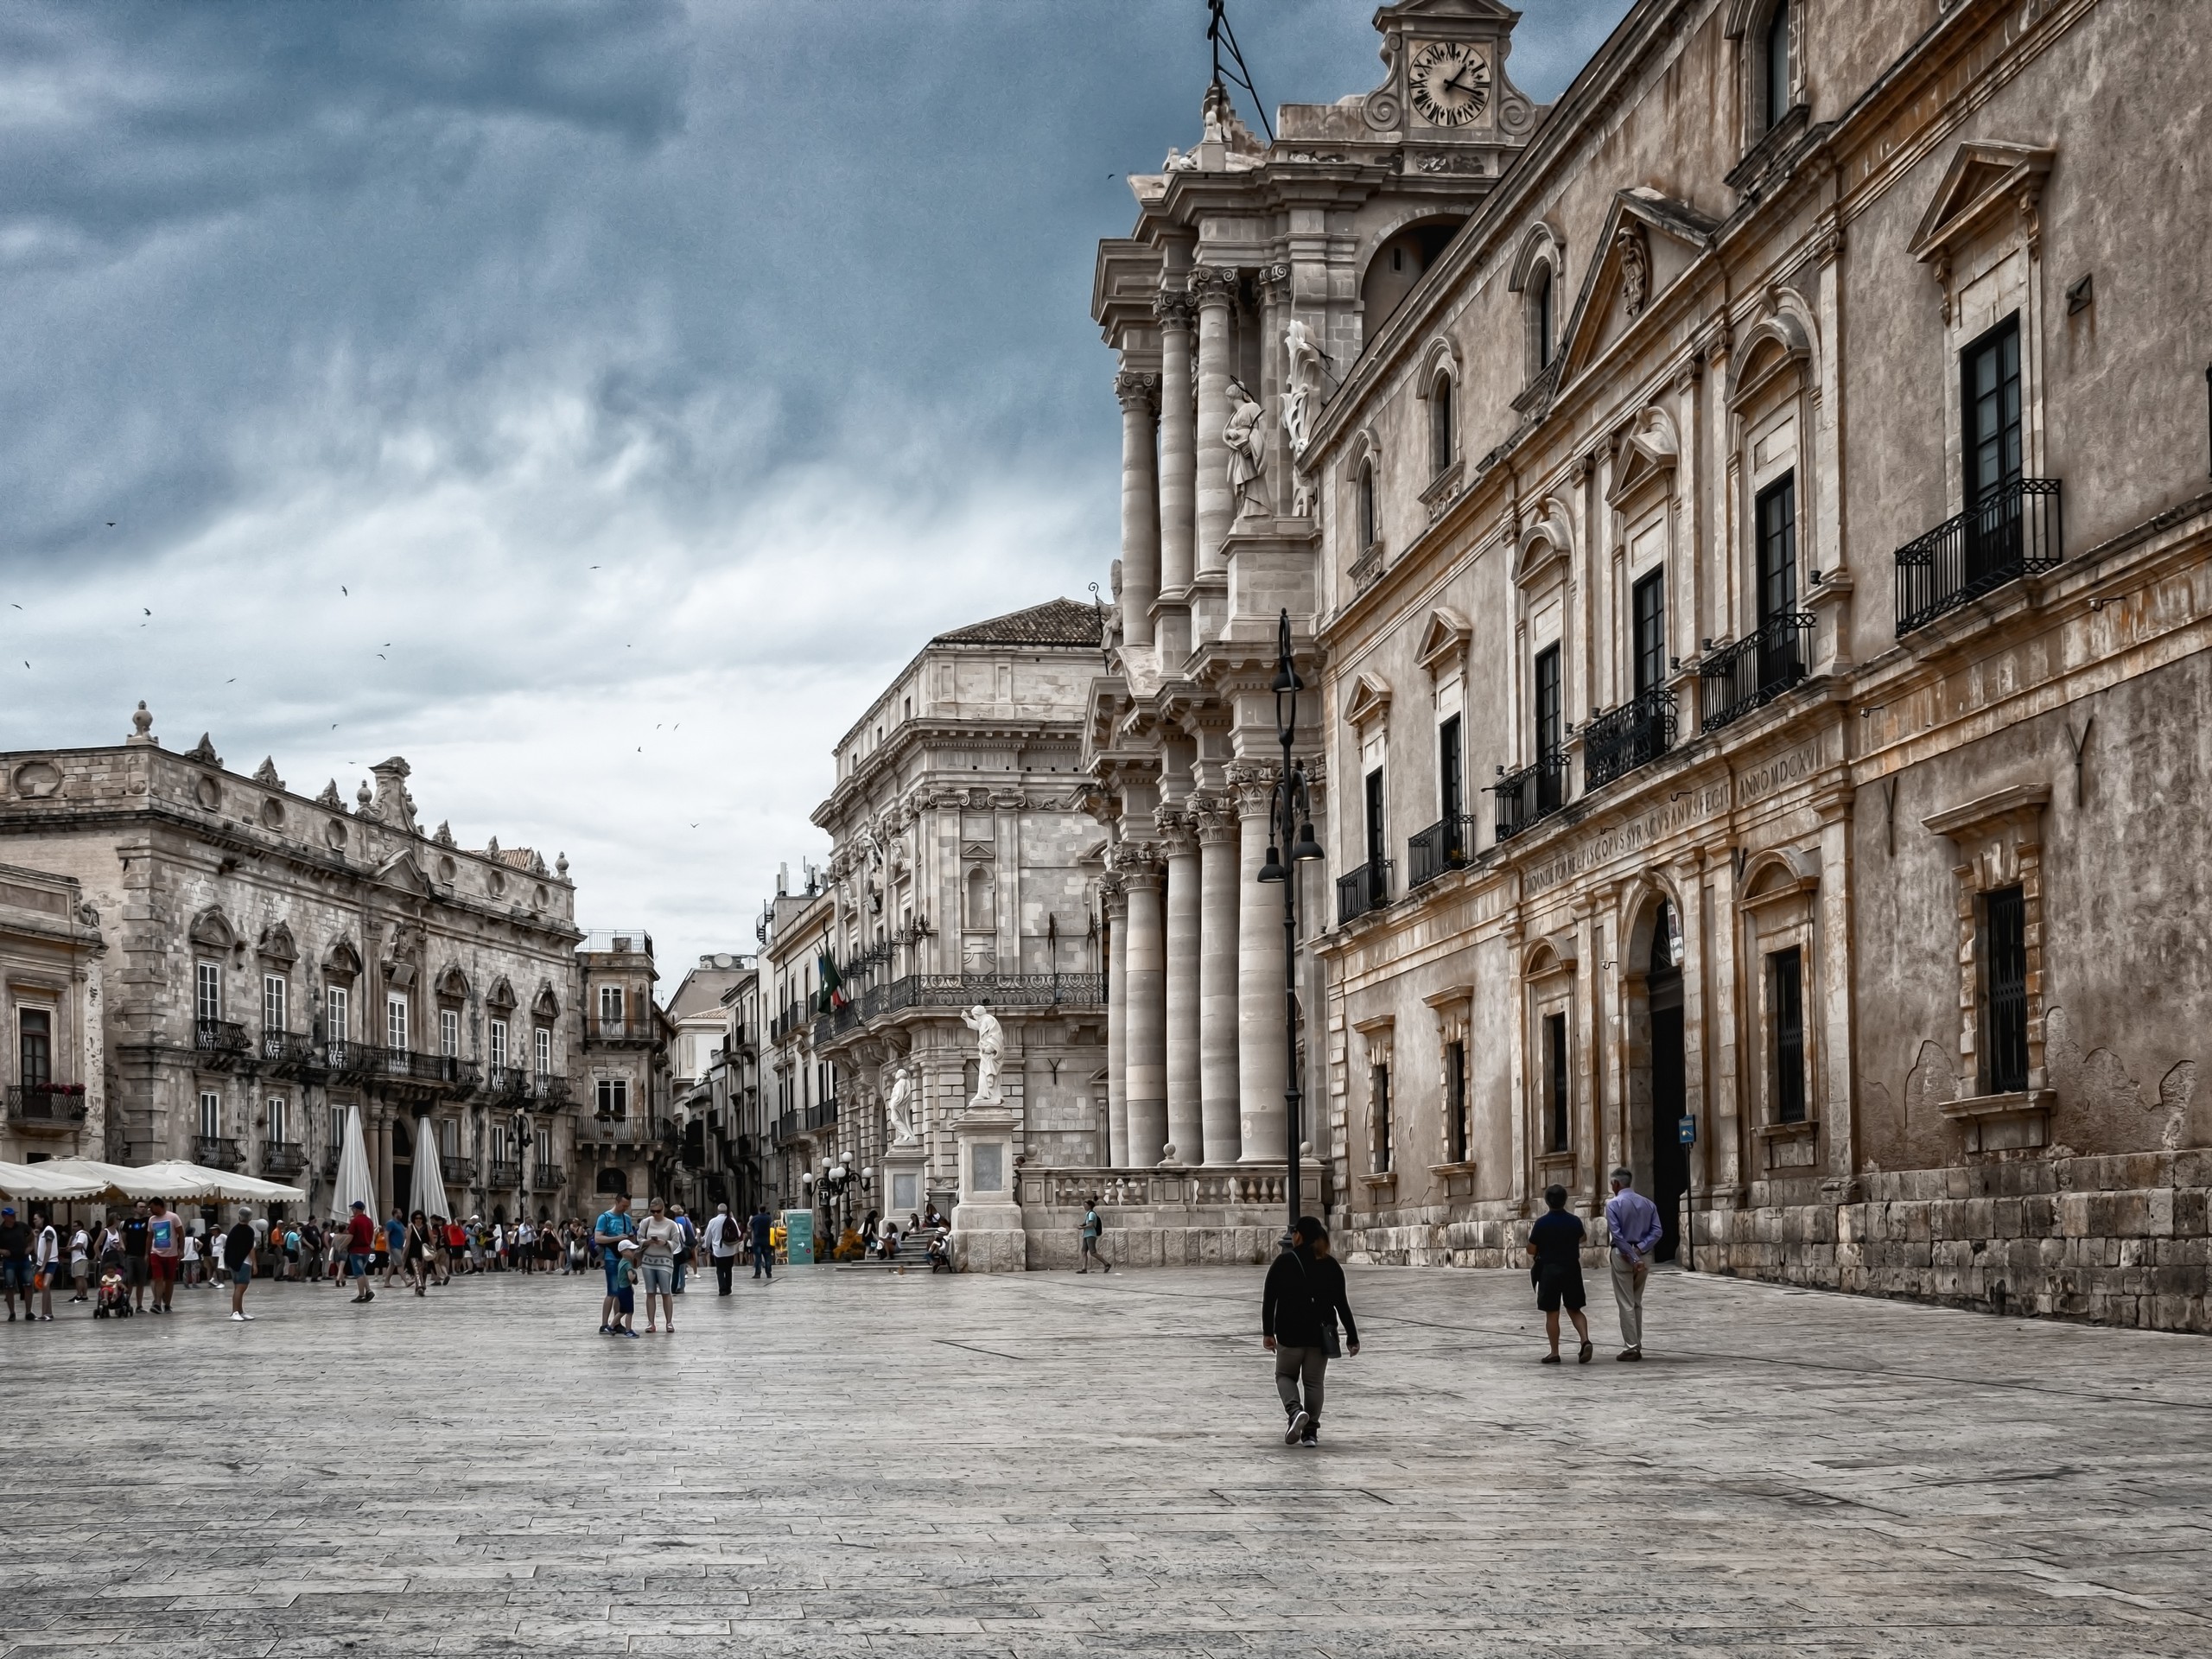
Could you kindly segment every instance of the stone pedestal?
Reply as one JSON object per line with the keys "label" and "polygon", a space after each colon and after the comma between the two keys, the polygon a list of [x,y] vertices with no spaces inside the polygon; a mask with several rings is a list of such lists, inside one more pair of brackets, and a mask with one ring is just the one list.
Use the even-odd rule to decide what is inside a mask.
{"label": "stone pedestal", "polygon": [[904,1234],[910,1216],[925,1213],[929,1203],[926,1147],[919,1141],[887,1146],[880,1155],[880,1184],[878,1189],[885,1214],[895,1221]]}
{"label": "stone pedestal", "polygon": [[1014,1186],[1014,1151],[1019,1116],[1000,1105],[971,1106],[955,1126],[959,1171],[959,1198],[952,1214],[952,1246],[956,1267],[965,1272],[1020,1272],[1027,1269],[1027,1240]]}

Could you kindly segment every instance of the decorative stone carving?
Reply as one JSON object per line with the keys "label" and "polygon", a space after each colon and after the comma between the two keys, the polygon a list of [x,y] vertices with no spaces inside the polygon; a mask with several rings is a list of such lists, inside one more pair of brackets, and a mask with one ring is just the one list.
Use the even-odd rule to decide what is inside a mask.
{"label": "decorative stone carving", "polygon": [[1194,306],[1187,292],[1163,288],[1156,297],[1154,307],[1155,318],[1164,329],[1189,329]]}
{"label": "decorative stone carving", "polygon": [[1155,373],[1124,371],[1116,375],[1114,384],[1117,397],[1125,410],[1141,410],[1146,412],[1156,412],[1161,377]]}
{"label": "decorative stone carving", "polygon": [[918,1139],[912,1116],[912,1083],[910,1069],[902,1065],[894,1068],[893,1085],[886,1099],[887,1116],[894,1132],[894,1145],[906,1146],[915,1144]]}
{"label": "decorative stone carving", "polygon": [[144,743],[152,743],[151,729],[153,720],[145,701],[140,700],[132,716],[133,737],[131,741]]}
{"label": "decorative stone carving", "polygon": [[343,803],[334,778],[326,784],[325,789],[316,798],[319,804],[334,810],[342,810]]}
{"label": "decorative stone carving", "polygon": [[1260,430],[1265,418],[1264,410],[1239,380],[1231,380],[1227,390],[1232,410],[1222,435],[1229,452],[1227,469],[1231,494],[1239,501],[1238,517],[1263,513],[1266,505],[1262,484],[1265,464],[1264,443]]}
{"label": "decorative stone carving", "polygon": [[1304,321],[1294,319],[1284,331],[1287,391],[1283,410],[1283,427],[1294,454],[1302,453],[1310,440],[1313,424],[1322,403],[1325,358],[1311,330]]}
{"label": "decorative stone carving", "polygon": [[1187,290],[1193,302],[1201,307],[1210,303],[1230,304],[1236,298],[1239,284],[1238,273],[1234,268],[1217,266],[1196,266],[1190,271],[1187,280]]}
{"label": "decorative stone carving", "polygon": [[254,780],[262,785],[281,790],[286,787],[283,779],[278,775],[273,761],[273,756],[267,756],[253,774]]}
{"label": "decorative stone carving", "polygon": [[442,821],[432,838],[436,844],[444,847],[454,847],[456,843],[449,826],[449,821]]}
{"label": "decorative stone carving", "polygon": [[222,766],[221,759],[213,747],[210,734],[204,732],[199,742],[187,753],[185,758],[218,767]]}
{"label": "decorative stone carving", "polygon": [[996,1109],[1004,1103],[999,1081],[1002,1047],[1002,1033],[1000,1022],[983,1004],[975,1005],[963,1014],[963,1023],[977,1033],[978,1084],[969,1103],[971,1109]]}
{"label": "decorative stone carving", "polygon": [[1649,249],[1642,226],[1632,223],[1623,225],[1615,238],[1615,247],[1619,264],[1624,307],[1627,317],[1632,320],[1640,315],[1649,300],[1650,270]]}

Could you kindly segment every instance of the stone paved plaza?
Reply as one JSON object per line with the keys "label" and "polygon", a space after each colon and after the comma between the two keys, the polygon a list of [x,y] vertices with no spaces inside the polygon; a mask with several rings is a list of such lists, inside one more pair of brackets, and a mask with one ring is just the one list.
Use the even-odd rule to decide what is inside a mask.
{"label": "stone paved plaza", "polygon": [[[2189,1337],[2032,1323],[1668,1273],[1652,1289],[1646,1364],[1544,1367],[1525,1276],[1503,1272],[1354,1269],[1367,1351],[1337,1366],[1322,1448],[1286,1449],[1256,1331],[1257,1269],[957,1279],[817,1268],[683,1302],[679,1335],[622,1342],[595,1337],[596,1280],[487,1280],[354,1308],[337,1292],[257,1287],[251,1327],[222,1321],[216,1293],[182,1294],[174,1319],[0,1326],[8,1399],[0,1653],[219,1656],[473,1653],[1595,1655],[2183,1655],[2212,1643],[2212,1344]],[[1611,1337],[1611,1303],[1593,1291],[1597,1335]]]}

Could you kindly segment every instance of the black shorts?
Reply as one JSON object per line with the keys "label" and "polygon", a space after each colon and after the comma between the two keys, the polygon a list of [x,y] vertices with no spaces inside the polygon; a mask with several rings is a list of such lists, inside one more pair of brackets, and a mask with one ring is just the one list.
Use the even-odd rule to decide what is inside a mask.
{"label": "black shorts", "polygon": [[1547,1266],[1540,1269],[1536,1281],[1538,1310],[1548,1313],[1559,1312],[1562,1306],[1570,1311],[1580,1311],[1586,1304],[1580,1264],[1565,1266]]}

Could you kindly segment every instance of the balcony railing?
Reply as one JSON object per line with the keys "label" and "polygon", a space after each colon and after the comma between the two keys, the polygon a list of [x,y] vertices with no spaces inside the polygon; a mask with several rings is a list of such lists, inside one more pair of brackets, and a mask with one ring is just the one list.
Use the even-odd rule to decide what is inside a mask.
{"label": "balcony railing", "polygon": [[1369,545],[1351,565],[1349,573],[1355,592],[1363,590],[1380,576],[1383,565],[1383,545],[1378,541]]}
{"label": "balcony railing", "polygon": [[1699,668],[1703,730],[1709,732],[1732,722],[1776,698],[1806,677],[1808,672],[1815,618],[1808,613],[1783,613],[1770,619],[1756,632],[1704,659]]}
{"label": "balcony railing", "polygon": [[488,1190],[499,1191],[514,1190],[521,1185],[522,1170],[519,1161],[493,1160],[488,1164],[486,1182]]}
{"label": "balcony railing", "polygon": [[1338,918],[1340,925],[1370,912],[1381,909],[1389,904],[1389,874],[1393,861],[1381,859],[1362,866],[1338,880]]}
{"label": "balcony railing", "polygon": [[219,1069],[226,1068],[251,1053],[251,1045],[244,1026],[237,1022],[200,1017],[194,1021],[194,1047],[205,1063]]}
{"label": "balcony railing", "polygon": [[294,1075],[320,1067],[320,1052],[311,1036],[264,1027],[260,1034],[257,1052],[258,1062],[278,1075]]}
{"label": "balcony railing", "polygon": [[85,1085],[48,1082],[9,1086],[6,1092],[7,1122],[15,1128],[35,1131],[70,1132],[83,1123],[88,1113]]}
{"label": "balcony railing", "polygon": [[1474,852],[1474,831],[1472,820],[1464,815],[1447,817],[1409,838],[1408,892],[1414,891],[1451,870],[1464,868]]}
{"label": "balcony railing", "polygon": [[776,1121],[775,1135],[778,1141],[788,1141],[797,1138],[801,1133],[801,1115],[796,1110],[783,1112]]}
{"label": "balcony railing", "polygon": [[804,1127],[810,1130],[833,1126],[838,1122],[838,1103],[835,1098],[814,1102],[804,1109]]}
{"label": "balcony railing", "polygon": [[2060,481],[2023,478],[2003,484],[1974,505],[1897,551],[1897,632],[1900,637],[2020,577],[2056,568],[2063,555]]}
{"label": "balcony railing", "polygon": [[495,1065],[486,1073],[485,1090],[493,1103],[512,1102],[531,1093],[531,1076],[527,1071],[514,1066]]}
{"label": "balcony railing", "polygon": [[1086,972],[1052,974],[971,973],[909,975],[887,983],[868,987],[842,1007],[821,1016],[815,1021],[814,1039],[819,1045],[877,1019],[912,1007],[964,1008],[982,1002],[996,1007],[1099,1007],[1104,1002],[1104,975]]}
{"label": "balcony railing", "polygon": [[655,1039],[654,1023],[651,1019],[618,1016],[601,1016],[587,1021],[587,1034],[594,1039],[605,1042],[628,1042],[652,1041]]}
{"label": "balcony railing", "polygon": [[539,1161],[531,1167],[531,1185],[532,1190],[538,1192],[548,1192],[556,1191],[566,1185],[565,1169],[559,1166]]}
{"label": "balcony railing", "polygon": [[569,1082],[565,1077],[549,1073],[532,1073],[526,1080],[525,1092],[531,1109],[550,1112],[565,1109],[571,1102]]}
{"label": "balcony railing", "polygon": [[260,1166],[264,1176],[280,1179],[297,1175],[304,1169],[307,1160],[306,1147],[298,1142],[264,1141],[262,1145]]}
{"label": "balcony railing", "polygon": [[195,1137],[194,1161],[204,1166],[231,1172],[243,1171],[244,1160],[240,1142],[233,1137],[200,1135]]}
{"label": "balcony railing", "polygon": [[471,1185],[476,1181],[477,1160],[474,1157],[456,1154],[449,1154],[441,1152],[440,1156],[441,1173],[448,1185]]}
{"label": "balcony railing", "polygon": [[1564,753],[1554,752],[1515,772],[1503,774],[1492,789],[1496,800],[1495,835],[1497,841],[1503,842],[1523,832],[1540,821],[1561,810],[1566,805],[1567,765]]}
{"label": "balcony railing", "polygon": [[1584,729],[1585,788],[1592,791],[1668,753],[1676,737],[1676,698],[1671,690],[1655,688],[1593,719]]}

